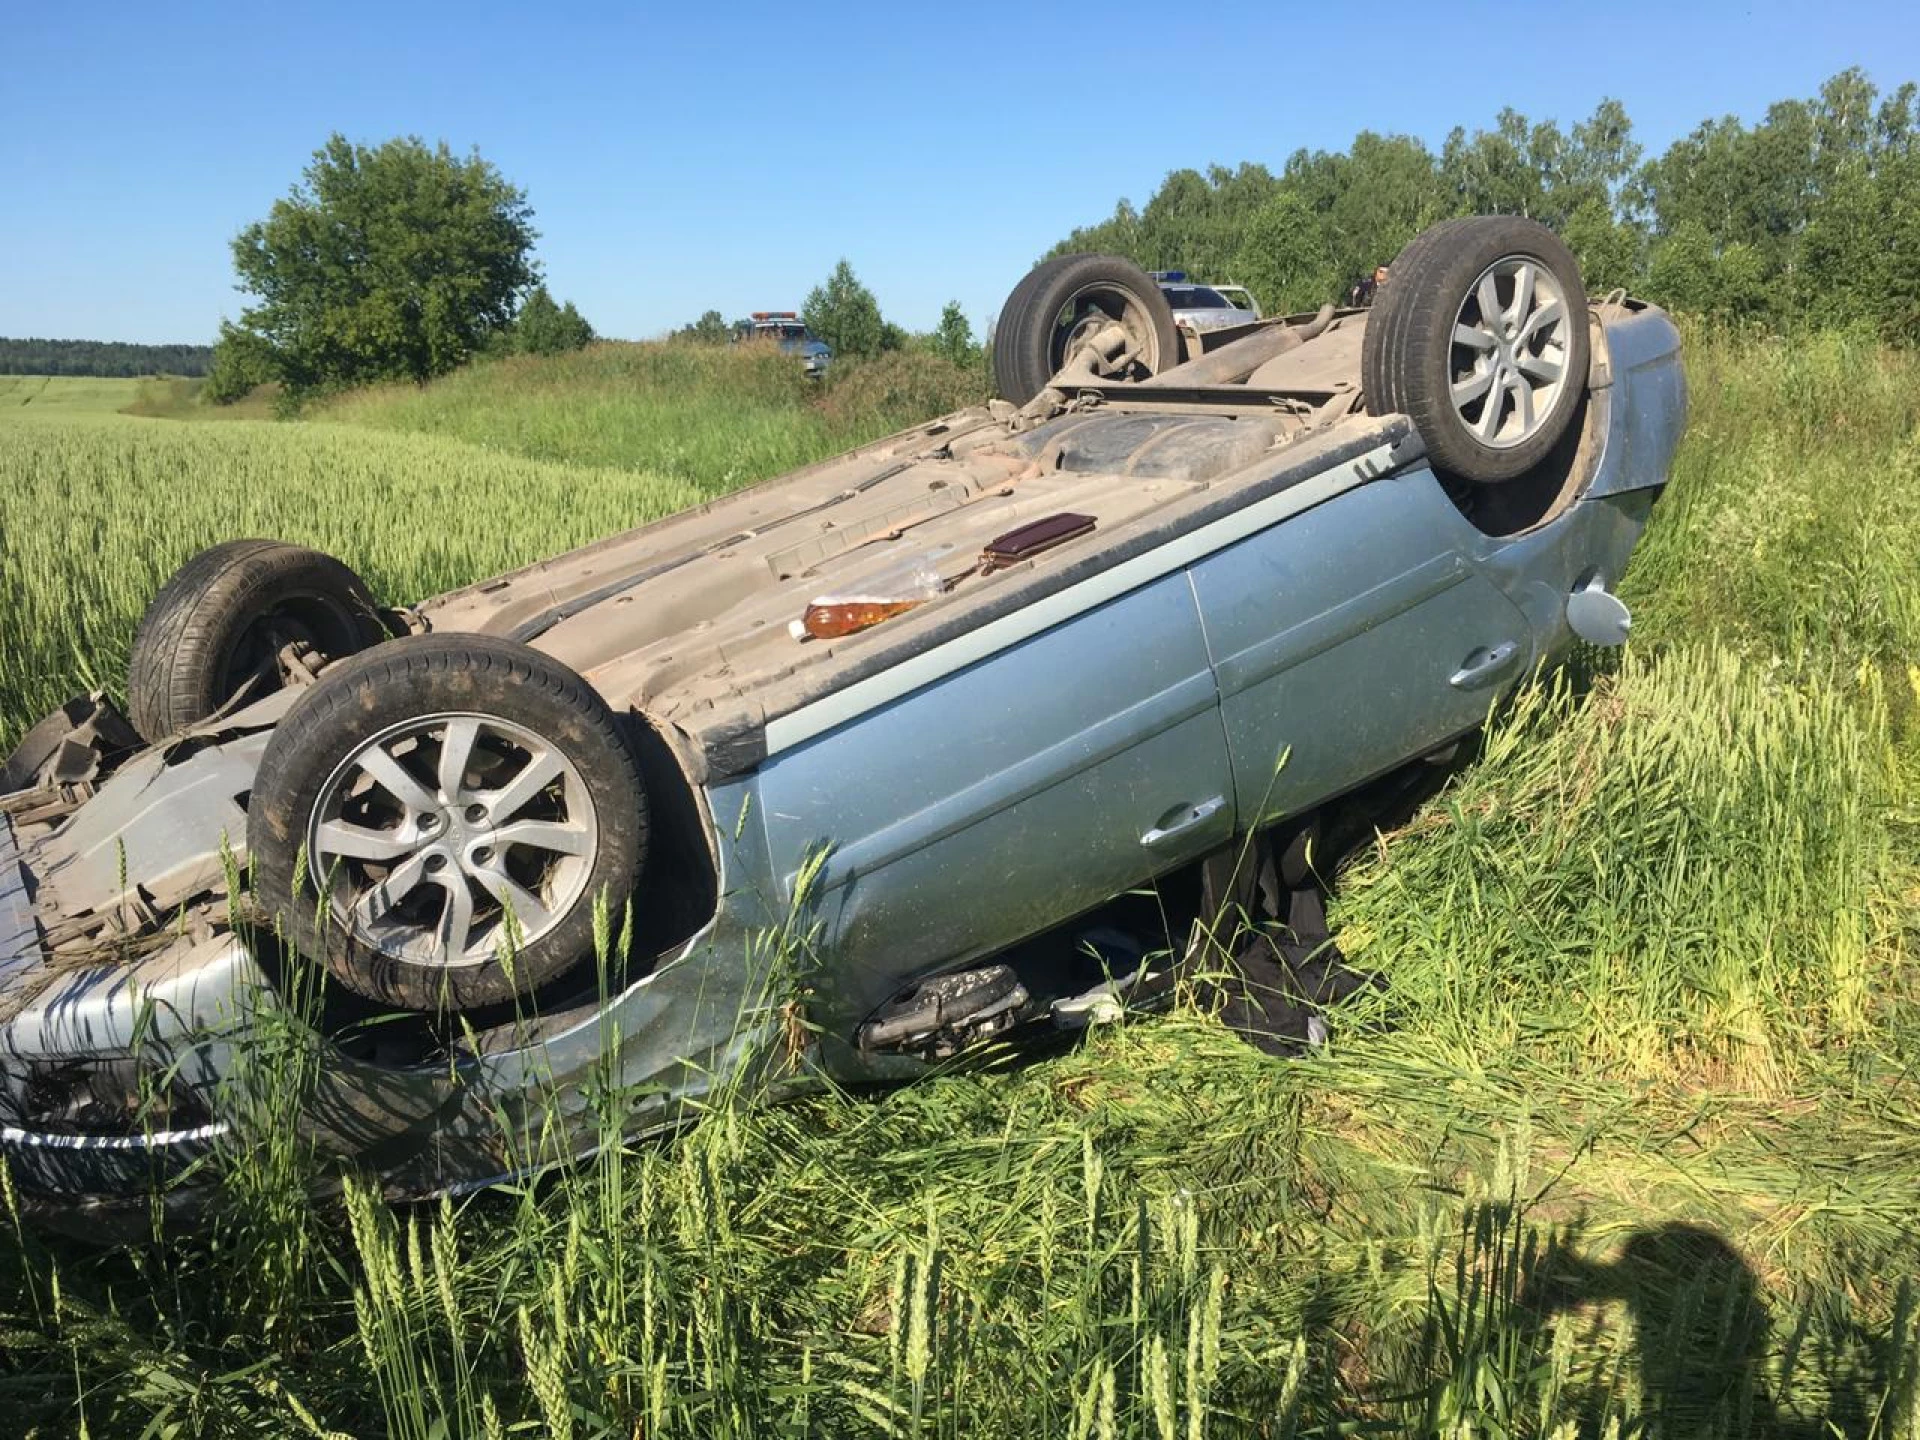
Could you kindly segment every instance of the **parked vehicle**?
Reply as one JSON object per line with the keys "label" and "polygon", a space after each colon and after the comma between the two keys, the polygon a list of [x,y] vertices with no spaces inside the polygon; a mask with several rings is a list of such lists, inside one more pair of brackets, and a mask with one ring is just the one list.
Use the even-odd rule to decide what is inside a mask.
{"label": "parked vehicle", "polygon": [[[384,609],[339,562],[272,541],[234,541],[193,560],[157,597],[133,644],[128,721],[100,696],[70,704],[28,735],[0,772],[0,1141],[18,1188],[61,1224],[88,1225],[157,1181],[185,1206],[249,1131],[232,1085],[267,1018],[314,1036],[326,1059],[298,1121],[314,1144],[411,1195],[487,1182],[527,1163],[512,1137],[560,1133],[563,1154],[590,1143],[588,1078],[631,1086],[633,1131],[664,1127],[743,1056],[849,1081],[900,1079],[988,1034],[1065,1022],[1162,980],[1209,903],[1206,875],[1246,844],[1415,767],[1483,724],[1495,699],[1573,640],[1620,641],[1628,616],[1612,593],[1664,483],[1686,410],[1677,331],[1660,309],[1624,298],[1590,304],[1566,247],[1531,221],[1483,217],[1435,226],[1395,259],[1393,286],[1371,310],[1272,320],[1188,360],[1162,288],[1128,261],[1075,255],[1041,264],[1009,296],[993,341],[1002,400],[944,417],[689,512],[407,608]],[[1171,931],[1113,943],[1129,891],[1156,883]],[[595,904],[633,912],[629,952],[596,964]],[[804,1013],[764,1003],[780,953],[805,960]],[[289,1004],[305,979],[323,991],[317,1017]]]}
{"label": "parked vehicle", "polygon": [[1249,290],[1243,286],[1227,284],[1215,284],[1208,287],[1225,299],[1229,307],[1247,312],[1257,320],[1264,315],[1258,302]]}
{"label": "parked vehicle", "polygon": [[822,379],[831,361],[831,349],[827,344],[814,336],[796,312],[754,312],[748,321],[740,322],[735,331],[736,338],[777,344],[783,352],[801,357],[808,378]]}
{"label": "parked vehicle", "polygon": [[1262,317],[1257,303],[1244,287],[1205,285],[1189,281],[1184,272],[1176,271],[1150,272],[1172,310],[1176,326],[1190,334],[1232,329],[1257,322]]}

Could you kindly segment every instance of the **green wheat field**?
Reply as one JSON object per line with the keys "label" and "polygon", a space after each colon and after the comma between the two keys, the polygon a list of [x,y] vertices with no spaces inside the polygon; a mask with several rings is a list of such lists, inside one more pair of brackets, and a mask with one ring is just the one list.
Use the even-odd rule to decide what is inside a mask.
{"label": "green wheat field", "polygon": [[[734,1093],[673,1138],[632,1144],[526,1187],[395,1212],[359,1187],[310,1203],[285,1145],[235,1167],[230,1208],[199,1235],[101,1252],[45,1237],[0,1206],[0,1427],[21,1436],[1099,1437],[1920,1435],[1920,360],[1837,337],[1783,341],[1691,336],[1692,427],[1625,586],[1637,620],[1625,651],[1581,656],[1590,684],[1543,678],[1493,723],[1480,758],[1402,828],[1379,836],[1340,874],[1332,922],[1348,954],[1389,981],[1336,1016],[1333,1043],[1303,1061],[1268,1059],[1198,1010],[1127,1020],[1042,1057],[999,1051],[898,1091],[760,1103]],[[644,521],[974,398],[977,379],[912,359],[842,371],[821,394],[778,363],[690,345],[599,345],[578,356],[481,366],[433,386],[346,396],[296,422],[209,417],[182,383],[0,379],[0,749],[64,696],[120,684],[132,628],[154,588],[196,548],[237,535],[273,535],[337,552],[391,600],[410,600]]]}

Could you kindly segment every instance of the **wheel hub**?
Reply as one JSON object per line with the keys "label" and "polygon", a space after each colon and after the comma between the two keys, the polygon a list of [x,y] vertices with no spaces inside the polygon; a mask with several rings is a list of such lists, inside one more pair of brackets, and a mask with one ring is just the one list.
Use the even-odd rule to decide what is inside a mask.
{"label": "wheel hub", "polygon": [[1452,401],[1460,418],[1481,445],[1504,450],[1525,443],[1551,421],[1566,386],[1571,317],[1561,286],[1548,268],[1525,256],[1508,256],[1488,267],[1471,287],[1457,314],[1452,341]]}
{"label": "wheel hub", "polygon": [[474,823],[466,813],[452,807],[426,812],[416,817],[416,828],[420,837],[417,853],[425,857],[428,869],[437,871],[453,864],[473,876],[477,868],[486,865],[493,858],[496,827],[487,822],[485,807],[474,805],[467,809],[479,812],[479,823]]}
{"label": "wheel hub", "polygon": [[1077,360],[1084,361],[1093,374],[1102,378],[1125,378],[1138,363],[1150,372],[1157,368],[1152,343],[1152,327],[1138,303],[1122,291],[1105,286],[1092,286],[1070,297],[1061,313],[1067,318],[1057,325],[1053,364],[1055,374]]}
{"label": "wheel hub", "polygon": [[524,948],[554,928],[581,896],[597,850],[598,830],[592,803],[578,770],[553,746],[526,728],[489,716],[437,714],[393,726],[352,751],[321,788],[308,831],[308,854],[336,920],[362,941],[395,958],[452,966],[482,963],[503,948]]}

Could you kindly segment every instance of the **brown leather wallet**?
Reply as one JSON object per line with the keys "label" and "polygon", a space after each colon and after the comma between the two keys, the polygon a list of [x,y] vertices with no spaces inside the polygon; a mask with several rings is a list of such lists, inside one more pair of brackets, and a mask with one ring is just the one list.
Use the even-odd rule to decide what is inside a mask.
{"label": "brown leather wallet", "polygon": [[983,573],[1010,566],[1041,552],[1092,531],[1097,523],[1094,517],[1070,512],[1062,512],[1036,520],[992,539],[982,551],[980,566]]}

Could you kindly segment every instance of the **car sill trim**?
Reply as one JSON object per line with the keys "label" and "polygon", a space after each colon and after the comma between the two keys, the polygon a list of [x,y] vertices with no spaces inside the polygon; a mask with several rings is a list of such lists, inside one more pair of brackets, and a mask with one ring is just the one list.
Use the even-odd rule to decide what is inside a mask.
{"label": "car sill trim", "polygon": [[909,658],[888,669],[766,723],[766,753],[770,757],[797,746],[878,707],[1188,565],[1235,542],[1391,471],[1402,458],[1393,443],[1376,447],[1024,607]]}

